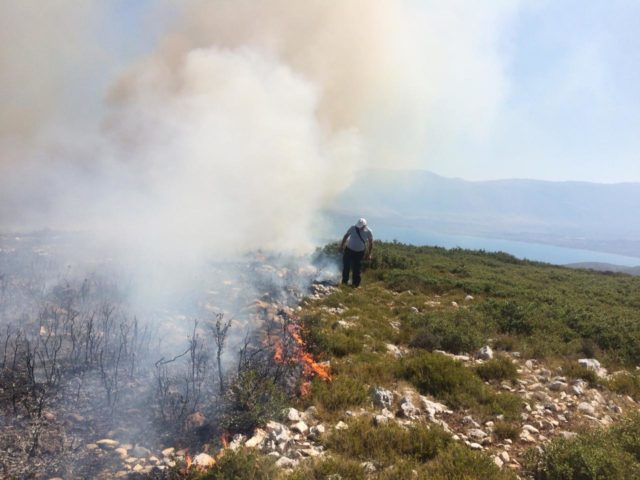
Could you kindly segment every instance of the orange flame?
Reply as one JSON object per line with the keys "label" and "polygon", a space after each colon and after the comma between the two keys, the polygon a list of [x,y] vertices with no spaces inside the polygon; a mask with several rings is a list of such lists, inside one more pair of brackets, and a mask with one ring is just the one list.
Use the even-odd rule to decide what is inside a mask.
{"label": "orange flame", "polygon": [[301,335],[301,327],[297,324],[291,323],[287,325],[287,331],[291,337],[295,342],[296,347],[293,353],[289,358],[285,359],[285,354],[282,342],[279,338],[275,340],[275,345],[274,360],[278,363],[284,363],[288,362],[301,364],[303,369],[303,380],[300,387],[300,393],[302,397],[307,396],[310,392],[311,377],[317,376],[326,381],[331,381],[332,379],[328,366],[317,363],[309,352],[306,351],[306,345]]}
{"label": "orange flame", "polygon": [[190,469],[193,464],[193,460],[191,456],[190,456],[187,452],[185,462],[186,460],[186,466],[187,470]]}

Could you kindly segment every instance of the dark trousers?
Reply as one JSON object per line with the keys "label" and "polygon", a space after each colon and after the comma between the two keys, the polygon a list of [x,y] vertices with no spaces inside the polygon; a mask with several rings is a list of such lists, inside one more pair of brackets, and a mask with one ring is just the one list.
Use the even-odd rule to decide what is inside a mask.
{"label": "dark trousers", "polygon": [[352,285],[357,288],[360,285],[361,277],[361,263],[365,253],[364,251],[359,252],[348,249],[350,248],[345,248],[343,256],[343,264],[342,283],[347,284],[349,279],[350,269],[352,272]]}

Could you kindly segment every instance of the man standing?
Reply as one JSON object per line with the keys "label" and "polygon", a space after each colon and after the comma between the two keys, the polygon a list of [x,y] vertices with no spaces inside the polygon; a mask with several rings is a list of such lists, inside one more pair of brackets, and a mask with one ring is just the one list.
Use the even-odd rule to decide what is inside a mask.
{"label": "man standing", "polygon": [[343,253],[343,265],[342,284],[348,284],[351,269],[352,273],[352,286],[357,288],[360,284],[361,278],[361,263],[366,251],[366,256],[367,260],[371,259],[373,248],[373,238],[371,230],[367,226],[367,222],[364,218],[360,218],[355,225],[351,226],[343,237],[340,249]]}

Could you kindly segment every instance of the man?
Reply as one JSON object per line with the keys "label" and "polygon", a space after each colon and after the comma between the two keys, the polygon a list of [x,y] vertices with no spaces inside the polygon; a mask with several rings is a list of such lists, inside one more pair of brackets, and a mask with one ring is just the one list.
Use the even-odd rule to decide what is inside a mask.
{"label": "man", "polygon": [[352,286],[356,288],[359,287],[361,279],[361,263],[366,254],[367,261],[371,259],[373,248],[373,238],[371,230],[367,226],[367,222],[364,218],[360,218],[355,225],[351,226],[343,237],[340,249],[343,253],[343,265],[342,284],[348,284],[350,272],[353,271],[352,280]]}

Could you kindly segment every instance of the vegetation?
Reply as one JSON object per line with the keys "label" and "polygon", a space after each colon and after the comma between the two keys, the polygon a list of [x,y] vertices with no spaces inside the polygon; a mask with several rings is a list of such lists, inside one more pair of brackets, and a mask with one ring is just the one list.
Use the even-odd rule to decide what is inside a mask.
{"label": "vegetation", "polygon": [[542,451],[532,450],[529,455],[527,468],[530,475],[536,480],[597,480],[601,479],[616,480],[636,479],[640,477],[640,414],[636,413],[620,424],[607,430],[600,429],[582,435],[576,438],[568,440],[555,440],[548,444]]}

